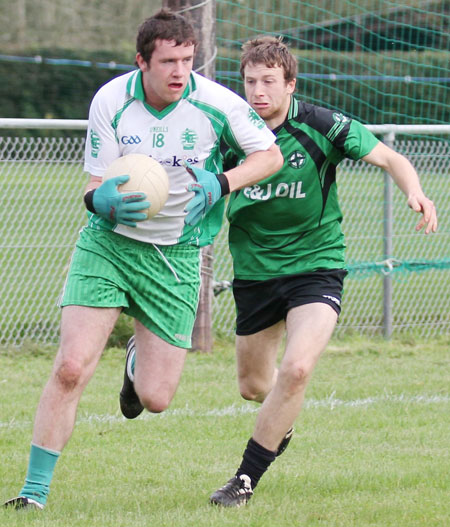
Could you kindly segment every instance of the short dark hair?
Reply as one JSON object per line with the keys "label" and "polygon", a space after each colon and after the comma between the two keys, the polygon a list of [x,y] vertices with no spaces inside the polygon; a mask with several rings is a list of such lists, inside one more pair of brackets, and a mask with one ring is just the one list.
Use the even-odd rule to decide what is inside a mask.
{"label": "short dark hair", "polygon": [[297,61],[286,45],[282,41],[282,37],[278,37],[263,35],[247,41],[242,47],[240,74],[244,79],[244,69],[249,64],[263,64],[269,67],[279,66],[283,69],[286,82],[296,79],[298,70]]}
{"label": "short dark hair", "polygon": [[155,43],[158,39],[162,40],[175,41],[176,45],[197,45],[197,41],[193,27],[183,16],[173,12],[169,9],[163,8],[151,17],[147,18],[139,27],[136,42],[136,49],[147,63],[150,61],[153,52],[155,48]]}

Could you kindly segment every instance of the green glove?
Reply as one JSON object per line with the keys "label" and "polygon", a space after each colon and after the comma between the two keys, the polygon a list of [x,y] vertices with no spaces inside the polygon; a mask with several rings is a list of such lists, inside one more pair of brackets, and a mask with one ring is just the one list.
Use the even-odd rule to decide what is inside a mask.
{"label": "green glove", "polygon": [[220,198],[229,192],[229,187],[227,179],[224,174],[215,174],[204,169],[192,167],[189,163],[185,163],[186,169],[194,178],[196,182],[191,183],[187,186],[187,190],[195,193],[195,195],[186,206],[185,210],[188,214],[185,218],[185,223],[192,226],[196,225],[211,209]]}
{"label": "green glove", "polygon": [[150,202],[146,201],[146,194],[142,192],[134,192],[120,193],[117,187],[129,180],[129,175],[120,175],[104,181],[96,190],[92,191],[92,207],[95,213],[112,222],[126,225],[132,227],[136,227],[136,222],[142,221],[147,218],[146,214],[139,211],[150,207]]}

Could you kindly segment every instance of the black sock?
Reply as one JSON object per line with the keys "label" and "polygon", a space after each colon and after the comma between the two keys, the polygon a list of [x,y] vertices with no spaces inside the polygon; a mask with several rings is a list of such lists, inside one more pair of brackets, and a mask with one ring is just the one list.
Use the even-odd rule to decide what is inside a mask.
{"label": "black sock", "polygon": [[252,485],[252,489],[254,489],[262,476],[276,457],[276,453],[268,450],[250,438],[243,455],[243,459],[239,468],[236,473],[237,477],[244,473],[250,477]]}

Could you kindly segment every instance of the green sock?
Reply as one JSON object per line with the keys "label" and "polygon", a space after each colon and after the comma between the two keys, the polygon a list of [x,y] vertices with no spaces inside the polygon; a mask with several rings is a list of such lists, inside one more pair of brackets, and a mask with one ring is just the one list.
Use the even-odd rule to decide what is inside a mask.
{"label": "green sock", "polygon": [[134,383],[134,375],[135,367],[136,353],[135,346],[133,346],[131,354],[128,356],[129,359],[127,363],[127,374],[129,379]]}
{"label": "green sock", "polygon": [[133,379],[134,378],[135,366],[136,353],[134,353],[131,360],[131,371],[133,375]]}
{"label": "green sock", "polygon": [[55,466],[61,452],[53,451],[36,445],[32,443],[31,446],[28,470],[24,485],[19,495],[32,499],[45,506],[49,491],[49,487],[52,479]]}

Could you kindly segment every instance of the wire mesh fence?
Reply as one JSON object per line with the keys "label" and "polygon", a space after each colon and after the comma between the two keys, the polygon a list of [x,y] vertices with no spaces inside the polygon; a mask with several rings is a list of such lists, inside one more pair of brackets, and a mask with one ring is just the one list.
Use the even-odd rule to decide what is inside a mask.
{"label": "wire mesh fence", "polygon": [[6,137],[0,137],[0,194],[2,203],[0,213],[0,267],[1,271],[0,292],[1,304],[0,327],[0,344],[17,344],[28,338],[43,342],[56,342],[59,326],[59,315],[56,303],[63,286],[66,271],[78,232],[86,217],[82,204],[82,190],[88,180],[82,169],[82,160],[84,152],[84,139],[53,137]]}
{"label": "wire mesh fence", "polygon": [[[75,0],[69,4],[62,0],[20,0],[0,12],[1,47],[0,66],[27,64],[28,83],[25,89],[21,75],[0,86],[6,116],[86,118],[91,95],[70,68],[88,71],[91,77],[97,69],[108,68],[111,78],[133,68],[137,26],[164,4],[199,9],[214,2],[215,14],[215,79],[243,95],[239,69],[241,46],[247,39],[263,33],[283,36],[298,59],[297,93],[303,100],[341,111],[365,123],[406,123],[431,126],[450,122],[448,52],[450,44],[450,2],[446,0],[363,0],[342,2],[294,0],[235,0],[126,2]],[[346,281],[342,315],[336,332],[360,331],[368,334],[415,331],[424,336],[450,332],[449,279],[450,242],[449,211],[449,137],[428,131],[396,136],[394,147],[409,157],[420,174],[426,193],[436,201],[440,223],[439,233],[426,237],[413,231],[417,216],[407,209],[403,195],[395,188],[392,195],[393,216],[391,249],[386,250],[386,185],[382,171],[359,163],[341,163],[337,181],[344,214],[343,228],[346,234],[349,275]],[[13,130],[0,129],[0,263],[2,271],[0,286],[0,343],[18,343],[28,338],[50,343],[57,340],[59,317],[57,303],[77,233],[86,220],[81,195],[87,176],[82,173],[84,133],[45,130],[23,133],[18,123]],[[226,223],[215,244],[214,278],[217,290],[224,289],[213,301],[213,324],[217,333],[233,334],[234,304],[228,285],[233,276],[227,246]],[[60,129],[61,124],[48,118],[47,125]],[[74,115],[74,106],[82,113]]]}
{"label": "wire mesh fence", "polygon": [[[346,263],[349,273],[345,283],[341,317],[335,333],[340,334],[355,331],[370,335],[386,333],[386,324],[390,324],[394,333],[411,332],[423,336],[448,334],[450,330],[450,226],[450,179],[450,144],[445,140],[408,138],[395,141],[393,147],[408,157],[419,172],[425,192],[434,199],[438,211],[440,226],[438,233],[427,236],[414,230],[418,216],[407,207],[404,196],[396,187],[393,194],[392,254],[385,254],[385,242],[386,222],[385,179],[381,170],[361,162],[344,161],[339,167],[337,180],[339,196],[344,217],[343,228],[346,238]],[[233,298],[231,292],[227,290],[214,298],[214,323],[219,331],[230,334],[234,320]],[[220,233],[215,243],[215,279],[219,282],[232,280],[231,264],[227,246],[226,225]],[[392,284],[391,298],[386,298],[385,288],[387,280]]]}
{"label": "wire mesh fence", "polygon": [[450,45],[450,2],[440,0],[411,0],[404,2],[381,0],[336,1],[326,0],[315,1],[299,0],[253,0],[246,2],[223,0],[217,2],[217,35],[218,51],[216,67],[217,78],[239,92],[243,91],[239,71],[240,46],[248,39],[260,34],[280,35],[296,55],[299,69],[297,88],[300,97],[310,102],[331,108],[338,108],[346,114],[366,123],[448,123],[450,119],[449,95],[450,83],[448,52]]}
{"label": "wire mesh fence", "polygon": [[[391,312],[393,332],[414,332],[424,337],[450,333],[450,182],[450,144],[447,139],[409,137],[396,140],[393,146],[411,160],[419,172],[426,193],[435,200],[441,225],[438,233],[426,236],[413,230],[418,216],[408,209],[403,194],[395,189],[393,195],[392,254],[385,254],[385,180],[380,170],[360,162],[345,161],[340,165],[338,173],[338,188],[344,216],[343,228],[346,235],[349,275],[346,280],[342,314],[336,333],[356,331],[371,335],[383,332],[386,313],[385,283],[388,279],[392,284]],[[87,219],[81,195],[88,176],[83,173],[84,138],[59,137],[55,130],[50,138],[44,129],[38,137],[11,137],[3,129],[0,139],[0,266],[2,279],[0,283],[0,345],[18,344],[28,339],[49,343],[57,342],[59,329],[59,310],[57,304],[78,232]],[[232,294],[228,286],[232,279],[232,268],[227,246],[227,225],[225,221],[214,247],[214,280],[217,291],[222,288],[222,292],[214,297],[212,318],[215,333],[233,336],[235,312]]]}

